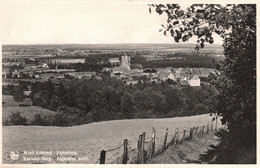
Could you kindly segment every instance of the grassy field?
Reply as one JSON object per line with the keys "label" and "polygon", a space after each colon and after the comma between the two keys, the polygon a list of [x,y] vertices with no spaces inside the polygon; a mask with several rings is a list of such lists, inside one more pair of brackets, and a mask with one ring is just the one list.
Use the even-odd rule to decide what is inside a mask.
{"label": "grassy field", "polygon": [[[26,118],[26,119],[30,121],[34,118],[35,114],[41,114],[41,116],[43,116],[54,115],[55,113],[56,112],[52,111],[39,107],[35,106],[19,106],[20,103],[14,101],[12,96],[6,95],[2,95],[2,121],[9,119],[9,115],[10,115],[14,112],[19,112],[22,114],[20,115]],[[31,104],[31,100],[27,98],[22,104]]]}
{"label": "grassy field", "polygon": [[[180,133],[185,128],[187,129],[194,126],[203,126],[210,122],[212,118],[209,114],[203,115],[184,117],[156,119],[145,119],[123,120],[117,120],[93,123],[79,126],[65,127],[28,126],[3,126],[2,133],[3,131],[3,163],[79,163],[94,164],[99,158],[101,150],[107,150],[122,145],[124,139],[128,139],[130,148],[133,149],[137,148],[137,141],[140,134],[146,131],[146,139],[148,142],[151,138],[152,127],[156,128],[156,149],[160,149],[162,145],[164,134],[165,136],[165,129],[169,127],[169,140],[174,134],[175,128],[179,128]],[[22,161],[23,157],[16,161],[12,161],[9,156],[11,151],[18,151],[22,157],[23,155],[23,151],[51,151],[53,152],[51,161]],[[55,153],[62,150],[63,151],[76,151],[77,155],[72,157],[85,157],[85,160],[81,161],[57,161],[58,154]],[[114,160],[114,158],[122,153],[122,148],[121,148],[113,152],[107,152],[106,161],[108,163]],[[69,157],[68,155],[61,155]],[[130,156],[133,153],[129,153]]]}

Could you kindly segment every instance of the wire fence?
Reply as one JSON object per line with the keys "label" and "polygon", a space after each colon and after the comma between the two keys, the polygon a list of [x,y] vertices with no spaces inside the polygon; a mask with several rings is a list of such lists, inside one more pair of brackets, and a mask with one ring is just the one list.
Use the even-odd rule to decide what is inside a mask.
{"label": "wire fence", "polygon": [[209,123],[206,125],[193,127],[191,128],[181,128],[183,129],[176,128],[170,132],[168,128],[166,128],[164,136],[156,136],[156,130],[152,127],[152,134],[151,138],[145,139],[146,133],[141,134],[138,139],[136,148],[132,147],[137,143],[132,141],[124,140],[123,144],[111,149],[102,150],[100,154],[100,158],[94,164],[100,163],[98,164],[142,164],[144,163],[158,154],[164,152],[169,146],[173,145],[177,145],[183,143],[183,142],[192,140],[194,137],[198,137],[203,135],[217,130],[217,119],[215,125],[213,119],[210,125]]}

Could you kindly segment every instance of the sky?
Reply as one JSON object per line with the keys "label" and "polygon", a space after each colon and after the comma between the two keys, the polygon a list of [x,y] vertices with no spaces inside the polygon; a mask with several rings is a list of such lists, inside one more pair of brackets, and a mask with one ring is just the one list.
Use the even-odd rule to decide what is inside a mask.
{"label": "sky", "polygon": [[[165,36],[159,32],[162,24],[166,23],[166,17],[161,16],[154,12],[150,15],[148,5],[149,1],[141,0],[142,1],[133,0],[129,1],[125,0],[117,1],[119,0],[106,1],[98,0],[94,1],[86,0],[16,0],[2,0],[0,7],[1,29],[1,36],[2,44],[69,44],[74,43],[89,44],[124,43],[175,43],[173,39],[169,35]],[[220,37],[216,37],[216,43],[222,43],[222,39]],[[189,43],[195,43],[196,39],[192,39]],[[187,4],[182,5],[186,6]]]}

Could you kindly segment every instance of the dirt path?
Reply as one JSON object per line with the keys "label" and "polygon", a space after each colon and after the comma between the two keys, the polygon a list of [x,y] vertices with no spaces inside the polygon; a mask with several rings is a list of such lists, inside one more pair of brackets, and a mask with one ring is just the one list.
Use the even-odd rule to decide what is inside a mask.
{"label": "dirt path", "polygon": [[210,145],[216,145],[218,142],[217,137],[212,133],[202,135],[198,135],[198,136],[193,138],[191,141],[187,141],[181,144],[175,146],[175,145],[170,146],[165,152],[156,156],[147,162],[147,164],[178,164],[197,163],[201,163],[200,159],[199,161],[199,156],[200,154],[204,154],[206,152]]}

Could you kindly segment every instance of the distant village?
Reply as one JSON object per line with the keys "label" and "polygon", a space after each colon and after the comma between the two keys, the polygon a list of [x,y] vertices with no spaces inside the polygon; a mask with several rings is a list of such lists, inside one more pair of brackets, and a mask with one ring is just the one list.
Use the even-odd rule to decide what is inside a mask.
{"label": "distant village", "polygon": [[9,64],[3,64],[2,71],[3,85],[14,84],[14,80],[7,80],[10,79],[28,80],[33,79],[37,81],[45,81],[50,80],[57,81],[64,78],[68,77],[72,77],[80,79],[84,78],[88,79],[91,78],[95,78],[101,80],[101,74],[103,73],[108,74],[111,78],[115,78],[122,81],[128,85],[132,84],[133,85],[139,82],[154,82],[156,83],[164,81],[171,80],[177,83],[181,86],[190,86],[194,87],[201,86],[201,81],[200,77],[207,77],[210,73],[214,73],[216,70],[209,68],[174,68],[170,67],[162,68],[148,68],[144,69],[141,64],[131,64],[131,56],[128,56],[126,53],[120,57],[115,57],[109,58],[110,67],[104,67],[101,72],[78,72],[74,69],[57,69],[58,65],[64,64],[83,63],[85,62],[84,58],[76,59],[70,59],[68,58],[59,60],[51,59],[42,60],[36,63],[36,61],[34,58],[30,58],[27,64],[20,62],[21,69],[15,69],[11,70]]}

